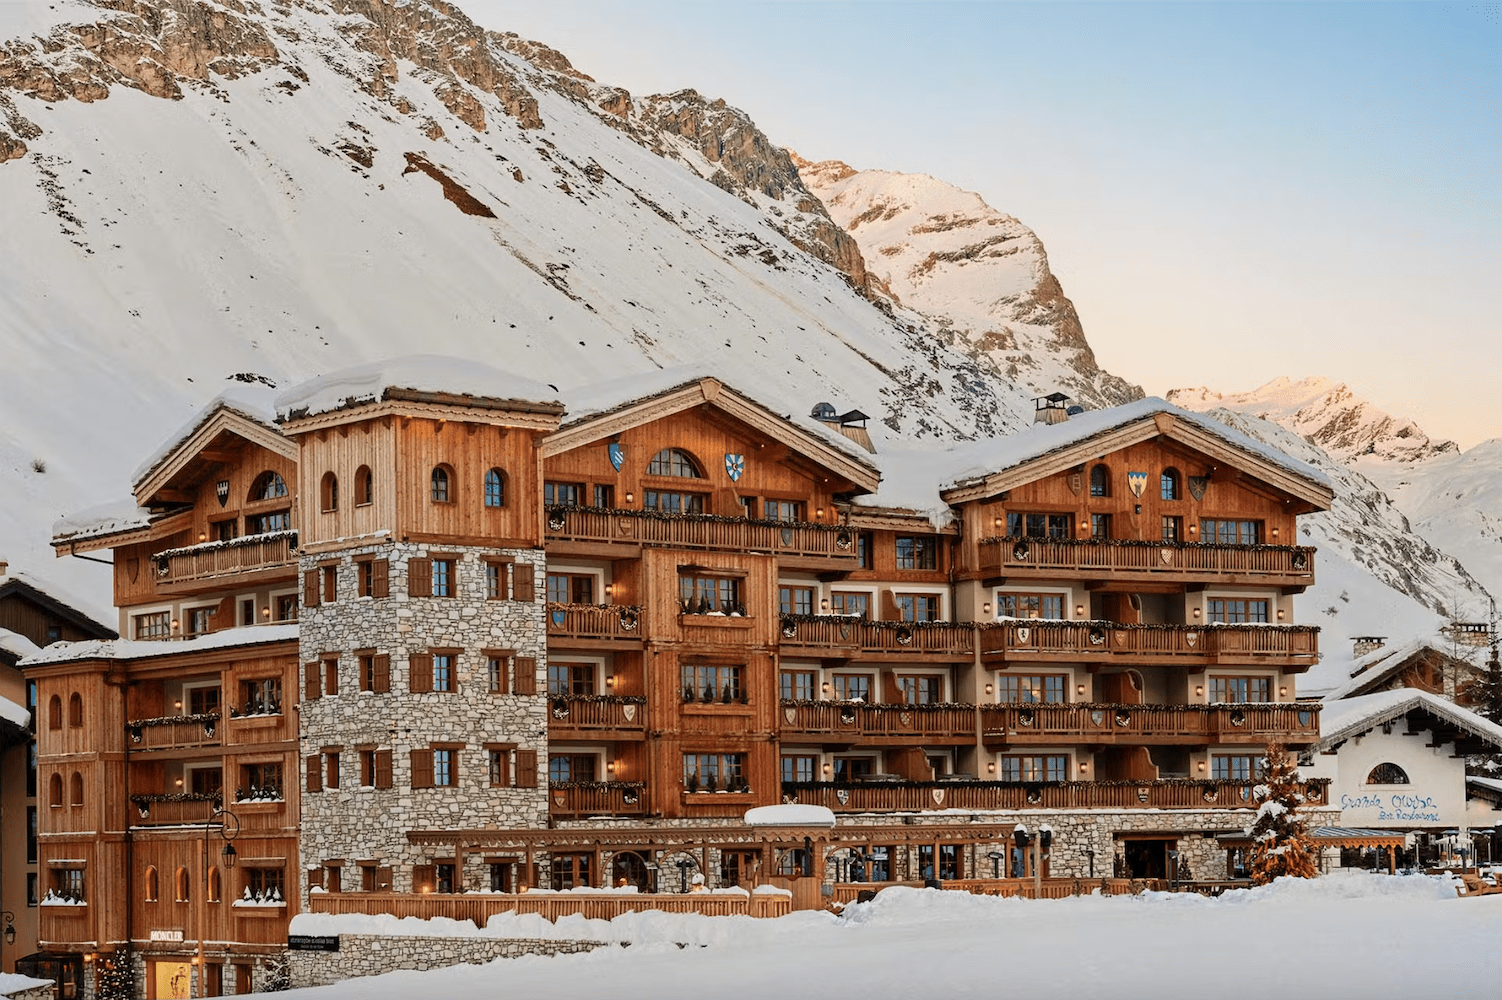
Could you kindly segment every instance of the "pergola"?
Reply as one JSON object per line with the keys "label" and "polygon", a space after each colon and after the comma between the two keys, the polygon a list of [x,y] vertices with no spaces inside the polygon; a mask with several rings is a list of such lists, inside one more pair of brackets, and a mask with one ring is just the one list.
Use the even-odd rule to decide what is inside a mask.
{"label": "pergola", "polygon": [[[1397,849],[1404,847],[1405,834],[1373,829],[1330,827],[1320,827],[1308,831],[1308,836],[1320,849],[1323,868],[1323,851],[1327,848],[1346,848],[1386,850],[1390,873],[1395,874],[1396,868],[1395,859]],[[1245,835],[1218,836],[1217,843],[1229,852],[1235,850],[1249,850],[1252,844],[1251,838]]]}

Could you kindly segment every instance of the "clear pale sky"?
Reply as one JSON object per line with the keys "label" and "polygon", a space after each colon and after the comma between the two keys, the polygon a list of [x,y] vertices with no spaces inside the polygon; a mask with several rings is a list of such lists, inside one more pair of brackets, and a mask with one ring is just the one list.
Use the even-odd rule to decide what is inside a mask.
{"label": "clear pale sky", "polygon": [[1382,408],[1467,446],[1502,433],[1502,5],[1493,3],[1263,4],[1123,3],[528,3],[458,0],[459,6],[486,27],[514,31],[562,50],[583,72],[641,95],[691,87],[744,109],[773,140],[813,159],[839,158],[854,166],[930,174],[974,191],[1038,231],[1103,367],[1157,394],[1182,385],[1243,392],[1279,375],[1334,377]]}

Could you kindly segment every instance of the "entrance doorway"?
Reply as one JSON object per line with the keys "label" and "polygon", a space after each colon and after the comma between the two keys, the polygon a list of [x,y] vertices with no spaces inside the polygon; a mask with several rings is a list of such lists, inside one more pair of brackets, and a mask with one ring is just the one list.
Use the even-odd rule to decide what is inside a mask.
{"label": "entrance doorway", "polygon": [[1169,877],[1169,864],[1168,851],[1177,848],[1177,839],[1141,839],[1124,841],[1124,859],[1128,878],[1154,878],[1165,879]]}
{"label": "entrance doorway", "polygon": [[636,852],[617,852],[612,858],[610,887],[634,886],[641,892],[649,892],[648,870],[644,859]]}

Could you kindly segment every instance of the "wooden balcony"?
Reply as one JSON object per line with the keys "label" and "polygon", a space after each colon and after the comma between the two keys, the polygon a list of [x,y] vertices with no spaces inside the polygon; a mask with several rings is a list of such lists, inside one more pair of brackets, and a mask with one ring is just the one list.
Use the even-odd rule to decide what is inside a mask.
{"label": "wooden balcony", "polygon": [[614,892],[510,895],[486,893],[436,894],[354,893],[314,893],[309,899],[307,912],[347,914],[386,914],[423,919],[444,918],[473,921],[482,928],[491,916],[509,912],[540,915],[553,922],[570,915],[607,921],[625,913],[653,910],[677,913],[695,913],[706,916],[728,916],[777,917],[791,912],[791,896],[783,893],[760,893],[752,895],[708,893],[679,894]]}
{"label": "wooden balcony", "polygon": [[1085,662],[1109,660],[1113,662],[1197,666],[1225,664],[1270,666],[1300,672],[1318,661],[1318,627],[1261,625],[1131,625],[1100,621],[1065,621],[1034,619],[1001,621],[980,626],[981,656],[988,663],[1027,662]]}
{"label": "wooden balcony", "polygon": [[221,804],[222,799],[212,796],[194,796],[189,794],[159,795],[140,794],[131,796],[131,807],[134,811],[128,819],[131,827],[201,825],[209,822],[214,812]]}
{"label": "wooden balcony", "polygon": [[1011,579],[1065,578],[1140,582],[1151,581],[1213,582],[1219,584],[1252,584],[1302,588],[1314,584],[1314,548],[1295,546],[1252,546],[1107,540],[1004,537],[980,540],[977,573],[981,578],[1004,577]]}
{"label": "wooden balcony", "polygon": [[548,603],[547,609],[547,632],[550,643],[571,648],[604,649],[640,648],[642,642],[641,629],[641,608],[637,606]]}
{"label": "wooden balcony", "polygon": [[933,743],[974,744],[977,721],[976,706],[957,704],[931,705],[875,704],[830,701],[826,702],[783,701],[781,705],[780,737],[784,742],[811,741],[823,743],[904,744]]}
{"label": "wooden balcony", "polygon": [[646,794],[644,782],[573,782],[551,783],[549,787],[549,813],[554,818],[580,818],[588,816],[617,815],[638,816],[646,813]]}
{"label": "wooden balcony", "polygon": [[158,589],[187,593],[195,588],[195,584],[228,576],[243,576],[252,581],[283,575],[295,575],[297,533],[293,531],[281,531],[260,535],[250,535],[224,542],[209,542],[165,551],[154,556]]}
{"label": "wooden balcony", "polygon": [[592,695],[552,695],[550,701],[549,736],[553,740],[583,737],[598,739],[644,739],[646,719],[645,697],[639,696]]}
{"label": "wooden balcony", "polygon": [[[867,784],[805,783],[783,783],[784,801],[824,806],[837,813],[914,812],[947,809],[994,810],[1135,809],[1195,809],[1226,808],[1251,809],[1255,807],[1254,782],[1175,779],[1150,781],[1026,783],[994,782],[883,782]],[[1310,805],[1322,805],[1327,803],[1329,779],[1313,779],[1302,783]]]}
{"label": "wooden balcony", "polygon": [[[941,882],[944,891],[960,891],[978,895],[1024,898],[1059,899],[1099,892],[1101,896],[1134,895],[1149,891],[1163,891],[1169,886],[1166,879],[1095,878],[1063,878],[1047,877],[1041,879],[1038,887],[1042,892],[1035,896],[1035,884],[1031,878],[991,878],[945,879]],[[838,903],[854,903],[865,892],[878,892],[890,886],[925,887],[922,881],[890,882],[840,882],[833,885],[833,900]]]}
{"label": "wooden balcony", "polygon": [[556,506],[547,507],[546,539],[551,548],[563,542],[562,550],[619,558],[623,547],[652,547],[776,555],[788,567],[818,569],[856,568],[857,561],[853,532],[846,527],[802,522],[776,522],[709,515],[682,515],[662,516],[647,511]]}
{"label": "wooden balcony", "polygon": [[1130,705],[1078,704],[999,704],[980,707],[983,741],[991,748],[1068,743],[1088,745],[1130,744],[1253,745],[1281,742],[1296,746],[1306,745],[1318,739],[1319,706],[1303,704]]}
{"label": "wooden balcony", "polygon": [[201,715],[192,715],[127,721],[126,726],[129,748],[134,750],[172,749],[200,747],[218,747],[222,741],[220,717],[218,713],[209,713]]}
{"label": "wooden balcony", "polygon": [[975,654],[976,630],[972,623],[875,621],[856,617],[783,615],[781,621],[779,645],[782,656],[802,656],[870,661],[915,662],[970,662]]}

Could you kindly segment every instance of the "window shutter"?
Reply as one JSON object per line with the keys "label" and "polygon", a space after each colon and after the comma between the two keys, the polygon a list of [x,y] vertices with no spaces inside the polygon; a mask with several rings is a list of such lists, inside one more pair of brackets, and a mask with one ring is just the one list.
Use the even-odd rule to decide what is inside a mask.
{"label": "window shutter", "polygon": [[321,867],[308,870],[309,887],[325,888],[325,869]]}
{"label": "window shutter", "polygon": [[436,865],[413,865],[413,893],[430,892],[436,891]]}
{"label": "window shutter", "polygon": [[311,755],[306,758],[306,788],[308,792],[318,792],[322,790],[322,755]]}
{"label": "window shutter", "polygon": [[376,598],[385,598],[389,596],[389,587],[390,565],[388,559],[375,559],[372,565],[372,596]]}
{"label": "window shutter", "polygon": [[[375,751],[374,782],[374,787],[380,789],[389,789],[393,787],[392,762],[392,751],[388,749]],[[387,882],[389,886],[389,873]]]}
{"label": "window shutter", "polygon": [[409,693],[424,693],[433,691],[433,659],[431,654],[421,653],[414,653],[409,656]]}
{"label": "window shutter", "polygon": [[432,596],[432,573],[431,560],[427,558],[413,558],[408,561],[408,588],[409,596],[416,597],[427,597]]}
{"label": "window shutter", "polygon": [[534,568],[530,563],[520,562],[514,565],[512,574],[513,592],[513,599],[517,601],[531,602],[535,601],[534,584]]}
{"label": "window shutter", "polygon": [[901,616],[897,604],[895,594],[890,590],[882,590],[882,619],[890,621],[899,620]]}
{"label": "window shutter", "polygon": [[520,750],[516,750],[516,787],[523,788],[537,788],[538,774],[538,756],[535,750]]}
{"label": "window shutter", "polygon": [[381,892],[390,892],[392,883],[392,868],[388,866],[377,866],[375,870],[375,887],[374,891]]}
{"label": "window shutter", "polygon": [[330,566],[322,569],[323,587],[323,601],[328,604],[337,601],[337,568]]}
{"label": "window shutter", "polygon": [[390,658],[388,654],[376,654],[373,658],[373,677],[372,690],[376,693],[388,693],[390,689]]}
{"label": "window shutter", "polygon": [[321,695],[320,673],[321,664],[317,662],[305,663],[305,678],[304,701],[312,701],[318,699]]}
{"label": "window shutter", "polygon": [[433,769],[433,753],[431,749],[412,749],[410,753],[410,787],[416,789],[433,787],[434,780]]}
{"label": "window shutter", "polygon": [[342,866],[326,866],[323,870],[325,874],[324,887],[329,893],[338,893],[343,891],[342,880]]}
{"label": "window shutter", "polygon": [[329,695],[337,695],[339,687],[338,660],[331,660],[324,661],[324,668],[326,677],[325,682],[325,692]]}
{"label": "window shutter", "polygon": [[316,569],[304,572],[304,583],[303,606],[309,608],[319,606],[320,584],[319,573]]}
{"label": "window shutter", "polygon": [[528,695],[537,693],[536,677],[537,669],[536,659],[531,657],[516,657],[514,661],[515,669],[514,692],[519,695]]}

